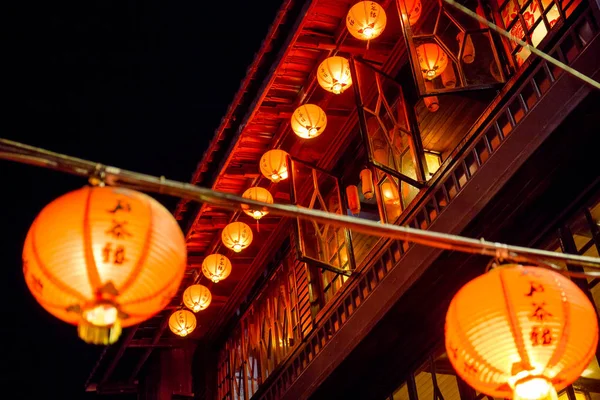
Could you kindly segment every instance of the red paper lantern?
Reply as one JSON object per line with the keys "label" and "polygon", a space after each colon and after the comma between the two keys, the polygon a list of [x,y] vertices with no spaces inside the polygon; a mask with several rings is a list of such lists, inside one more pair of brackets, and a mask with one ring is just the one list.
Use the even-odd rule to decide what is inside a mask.
{"label": "red paper lantern", "polygon": [[23,270],[28,288],[42,307],[61,320],[78,326],[79,336],[87,342],[99,344],[113,343],[118,339],[121,328],[137,324],[151,317],[167,305],[176,292],[182,279],[186,265],[186,243],[178,223],[168,210],[150,196],[127,189],[108,187],[85,187],[64,195],[47,205],[35,219],[26,238],[23,253]]}
{"label": "red paper lantern", "polygon": [[475,389],[495,398],[518,398],[536,399],[548,396],[554,397],[556,393],[575,381],[594,357],[598,338],[598,327],[595,309],[587,297],[571,280],[556,272],[542,268],[511,265],[495,269],[469,282],[454,297],[447,312],[446,323],[446,347],[449,359],[459,376]]}

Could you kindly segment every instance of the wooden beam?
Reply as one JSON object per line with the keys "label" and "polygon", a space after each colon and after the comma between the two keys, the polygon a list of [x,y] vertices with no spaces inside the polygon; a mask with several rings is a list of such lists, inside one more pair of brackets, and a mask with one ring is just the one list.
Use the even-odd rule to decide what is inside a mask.
{"label": "wooden beam", "polygon": [[[337,50],[340,52],[355,54],[359,54],[366,53],[367,49],[364,42],[349,42],[347,41],[340,45],[335,44],[335,39],[322,37],[302,36],[296,43],[294,47],[298,49],[321,51],[332,51]],[[372,58],[372,53],[384,53],[391,52],[395,44],[396,43],[376,42],[371,42],[369,45],[369,53]]]}
{"label": "wooden beam", "polygon": [[108,384],[99,385],[95,384],[91,384],[86,387],[86,392],[95,392],[99,395],[121,394],[130,393],[137,393],[137,384],[117,383],[110,383]]}
{"label": "wooden beam", "polygon": [[183,340],[174,338],[162,338],[154,344],[150,338],[145,338],[143,339],[135,339],[130,342],[128,347],[133,348],[146,348],[150,347],[157,348],[161,347],[165,348],[180,347],[185,347],[185,344]]}

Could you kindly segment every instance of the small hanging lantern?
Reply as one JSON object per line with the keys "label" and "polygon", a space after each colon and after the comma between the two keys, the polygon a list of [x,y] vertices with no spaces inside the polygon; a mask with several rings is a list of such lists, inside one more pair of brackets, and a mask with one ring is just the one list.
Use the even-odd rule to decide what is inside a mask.
{"label": "small hanging lantern", "polygon": [[260,171],[265,177],[275,183],[288,178],[288,172],[287,159],[288,155],[285,151],[276,149],[265,152],[260,160]]}
{"label": "small hanging lantern", "polygon": [[[456,75],[454,71],[454,68],[450,65],[442,71],[441,77],[442,83],[445,88],[452,88],[456,87],[457,82]],[[428,91],[433,91],[434,89],[432,82],[426,80],[425,85],[428,89]]]}
{"label": "small hanging lantern", "polygon": [[365,168],[360,172],[360,176],[362,193],[365,199],[369,200],[373,198],[374,194],[374,187],[372,173],[371,169]]}
{"label": "small hanging lantern", "polygon": [[[423,98],[424,103],[427,108],[429,112],[435,112],[439,110],[439,100],[437,96],[428,96]],[[433,90],[433,83],[429,81],[425,80],[425,85],[427,89],[428,87],[428,91]]]}
{"label": "small hanging lantern", "polygon": [[470,64],[474,62],[475,58],[475,50],[471,35],[467,35],[465,40],[465,32],[461,32],[457,35],[456,39],[460,47],[464,39],[465,43],[463,48],[462,57],[462,61],[466,64]]}
{"label": "small hanging lantern", "polygon": [[[264,203],[273,204],[273,198],[271,194],[267,189],[260,187],[251,187],[245,191],[242,195],[242,197],[248,199],[262,202]],[[242,208],[245,213],[250,216],[257,220],[268,214],[268,211],[248,206],[249,205],[242,205]]]}
{"label": "small hanging lantern", "polygon": [[422,4],[420,0],[396,0],[397,6],[399,10],[402,10],[401,3],[403,2],[406,8],[406,12],[408,17],[409,23],[411,26],[415,24],[421,16],[422,8]]}
{"label": "small hanging lantern", "polygon": [[195,313],[205,309],[210,305],[212,298],[211,292],[206,286],[199,284],[195,284],[190,286],[184,291],[183,296],[183,301],[184,305]]}
{"label": "small hanging lantern", "polygon": [[90,344],[111,344],[117,340],[122,328],[137,324],[151,317],[165,307],[175,294],[184,274],[187,250],[183,233],[170,212],[150,196],[132,190],[110,187],[85,187],[59,197],[44,208],[35,219],[26,238],[23,251],[23,272],[27,286],[40,305],[57,318],[78,326],[79,337]]}
{"label": "small hanging lantern", "polygon": [[346,25],[349,32],[352,36],[360,40],[371,40],[376,38],[382,34],[385,28],[387,20],[385,10],[377,3],[373,1],[360,1],[350,8],[346,20]]}
{"label": "small hanging lantern", "polygon": [[459,376],[476,390],[495,398],[538,399],[547,397],[556,399],[556,393],[571,384],[578,378],[594,357],[598,338],[597,316],[593,306],[585,294],[570,280],[557,272],[536,267],[525,267],[513,264],[496,268],[464,285],[453,298],[446,315],[445,342],[449,359]]}
{"label": "small hanging lantern", "polygon": [[448,65],[448,56],[440,46],[435,43],[425,43],[416,47],[417,56],[424,79],[431,80],[442,74]]}
{"label": "small hanging lantern", "polygon": [[426,106],[429,112],[435,112],[439,110],[439,100],[437,96],[428,96],[423,98],[425,106]]}
{"label": "small hanging lantern", "polygon": [[202,271],[205,277],[216,283],[225,279],[229,276],[232,270],[232,265],[230,260],[225,256],[217,253],[208,255],[203,261],[202,264]]}
{"label": "small hanging lantern", "polygon": [[348,207],[352,213],[352,214],[356,215],[360,213],[361,208],[359,194],[358,189],[356,185],[350,185],[346,187],[346,194],[348,205]]}
{"label": "small hanging lantern", "polygon": [[327,119],[325,112],[317,105],[313,104],[306,104],[297,108],[294,112],[291,118],[291,127],[295,134],[300,137],[305,139],[309,139],[317,137],[326,129]]}
{"label": "small hanging lantern", "polygon": [[251,244],[253,237],[252,231],[250,227],[246,224],[242,222],[237,221],[229,224],[224,228],[221,235],[223,244],[228,248],[235,252],[239,252],[247,247]]}
{"label": "small hanging lantern", "polygon": [[193,332],[196,327],[197,323],[195,315],[191,312],[184,309],[175,311],[170,317],[169,320],[169,327],[171,331],[175,334],[179,336],[184,337]]}
{"label": "small hanging lantern", "polygon": [[317,76],[318,83],[326,91],[336,94],[341,94],[352,85],[350,66],[348,60],[343,57],[337,56],[326,58],[319,66]]}

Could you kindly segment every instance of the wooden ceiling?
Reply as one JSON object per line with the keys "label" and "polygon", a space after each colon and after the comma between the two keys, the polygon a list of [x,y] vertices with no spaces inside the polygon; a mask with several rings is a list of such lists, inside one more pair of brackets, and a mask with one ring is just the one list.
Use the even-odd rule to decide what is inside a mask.
{"label": "wooden ceiling", "polygon": [[452,152],[465,136],[465,135],[487,107],[496,94],[494,90],[481,90],[473,92],[465,92],[438,96],[440,108],[435,112],[428,111],[422,99],[418,102],[415,109],[424,149],[441,153],[444,160]]}

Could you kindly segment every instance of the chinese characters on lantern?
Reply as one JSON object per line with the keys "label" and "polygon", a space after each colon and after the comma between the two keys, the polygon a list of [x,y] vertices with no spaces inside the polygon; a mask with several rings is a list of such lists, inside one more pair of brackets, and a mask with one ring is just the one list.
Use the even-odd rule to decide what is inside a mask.
{"label": "chinese characters on lantern", "polygon": [[104,233],[113,238],[115,242],[107,241],[102,250],[102,258],[104,263],[111,263],[115,265],[122,265],[126,260],[126,248],[124,242],[133,235],[127,230],[128,219],[126,219],[127,214],[131,212],[131,205],[123,199],[117,199],[116,204],[111,208],[107,210],[107,212],[114,215],[110,228]]}
{"label": "chinese characters on lantern", "polygon": [[535,323],[532,327],[529,336],[532,346],[536,346],[541,345],[546,346],[552,344],[552,336],[550,328],[544,324],[552,315],[546,308],[546,303],[544,300],[544,285],[534,280],[530,280],[529,285],[529,291],[524,295],[531,298],[531,312],[528,318]]}

